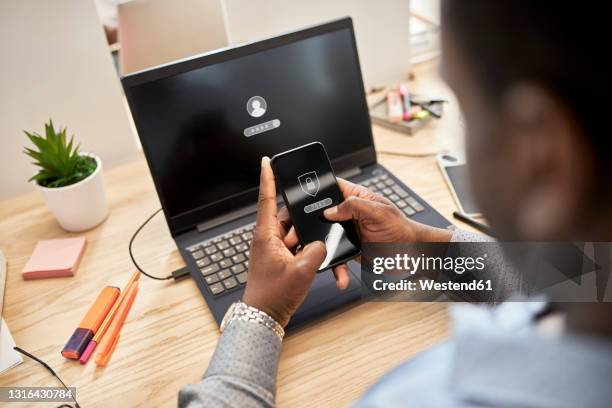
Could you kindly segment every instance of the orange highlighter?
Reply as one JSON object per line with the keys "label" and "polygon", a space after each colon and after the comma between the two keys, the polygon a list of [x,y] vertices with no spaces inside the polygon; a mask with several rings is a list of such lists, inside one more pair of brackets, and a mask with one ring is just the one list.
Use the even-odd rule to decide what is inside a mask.
{"label": "orange highlighter", "polygon": [[120,290],[115,287],[107,286],[102,290],[89,310],[63,349],[61,353],[65,358],[74,359],[78,359],[87,345],[99,328],[118,297]]}
{"label": "orange highlighter", "polygon": [[122,304],[125,297],[133,283],[138,280],[140,276],[140,273],[137,269],[131,276],[128,282],[102,324],[80,356],[79,360],[81,364],[85,364],[88,360],[111,324],[120,305]]}
{"label": "orange highlighter", "polygon": [[106,366],[119,340],[120,331],[131,307],[138,291],[138,281],[135,281],[129,288],[110,325],[106,334],[100,343],[99,350],[95,360],[97,366]]}

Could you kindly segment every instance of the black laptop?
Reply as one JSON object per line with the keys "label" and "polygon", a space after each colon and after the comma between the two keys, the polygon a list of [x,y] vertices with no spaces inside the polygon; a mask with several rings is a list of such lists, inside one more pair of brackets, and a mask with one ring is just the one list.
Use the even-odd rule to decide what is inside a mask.
{"label": "black laptop", "polygon": [[[219,324],[229,305],[241,297],[248,278],[249,249],[254,226],[261,156],[269,156],[314,141],[323,142],[337,175],[363,185],[393,201],[409,217],[416,221],[443,228],[451,224],[377,161],[351,18],[339,20],[272,38],[220,50],[129,75],[121,79],[170,231],[215,319]],[[337,291],[332,271],[319,272],[304,303],[292,320],[291,325],[299,324],[359,299],[361,295],[359,264],[352,261],[349,265],[352,276],[350,287],[343,292]]]}

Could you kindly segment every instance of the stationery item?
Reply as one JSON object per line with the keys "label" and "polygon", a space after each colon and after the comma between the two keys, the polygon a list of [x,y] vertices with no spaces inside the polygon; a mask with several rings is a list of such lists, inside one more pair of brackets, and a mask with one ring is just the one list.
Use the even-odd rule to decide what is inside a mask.
{"label": "stationery item", "polygon": [[[370,107],[370,116],[372,123],[378,125],[400,132],[410,135],[417,133],[420,129],[426,126],[433,118],[431,115],[419,120],[412,119],[408,121],[402,120],[394,122],[389,120],[388,111],[388,107],[386,101],[386,95],[384,95],[384,99],[373,103]],[[411,102],[411,107],[413,114],[418,110],[422,110],[419,106]]]}
{"label": "stationery item", "polygon": [[412,117],[412,112],[411,108],[410,97],[407,86],[404,84],[399,84],[398,91],[402,101],[403,109],[403,115],[402,117],[404,121],[409,121]]}
{"label": "stationery item", "polygon": [[119,297],[107,315],[104,321],[82,354],[79,360],[81,364],[85,364],[90,357],[109,327],[115,315],[117,310],[131,287],[140,277],[139,271],[135,271],[131,276],[128,282],[125,286]]}
{"label": "stationery item", "polygon": [[403,117],[403,105],[399,93],[395,90],[391,90],[387,95],[387,112],[388,120],[394,123],[401,122]]}
{"label": "stationery item", "polygon": [[115,302],[119,295],[119,288],[108,286],[102,290],[77,328],[65,346],[61,353],[65,358],[78,359],[93,336],[97,331]]}
{"label": "stationery item", "polygon": [[108,329],[107,335],[105,335],[100,343],[100,348],[95,361],[97,366],[106,366],[119,340],[120,335],[120,331],[136,296],[138,291],[138,281],[135,281],[128,290],[127,294],[121,303],[111,324]]}
{"label": "stationery item", "polygon": [[489,227],[477,221],[471,217],[465,214],[461,213],[457,211],[453,211],[453,217],[464,222],[472,226],[481,232],[488,235],[492,235]]}
{"label": "stationery item", "polygon": [[16,345],[12,336],[4,319],[1,319],[0,324],[0,374],[2,374],[9,369],[14,367],[19,364],[23,361],[21,355],[12,348]]}
{"label": "stationery item", "polygon": [[30,258],[22,270],[22,275],[24,279],[35,279],[57,277],[74,276],[77,270],[86,246],[86,237],[75,237],[60,239],[42,240],[38,242]]}
{"label": "stationery item", "polygon": [[430,116],[430,113],[428,111],[424,110],[420,110],[414,114],[413,118],[416,119],[421,120],[425,119]]}

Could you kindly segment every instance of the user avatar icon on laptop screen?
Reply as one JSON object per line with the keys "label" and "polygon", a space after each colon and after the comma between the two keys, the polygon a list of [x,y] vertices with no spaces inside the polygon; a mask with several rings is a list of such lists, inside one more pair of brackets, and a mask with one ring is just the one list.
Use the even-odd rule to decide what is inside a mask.
{"label": "user avatar icon on laptop screen", "polygon": [[248,100],[247,105],[247,111],[251,116],[256,118],[260,117],[264,115],[267,109],[267,104],[264,98],[260,96],[253,96]]}

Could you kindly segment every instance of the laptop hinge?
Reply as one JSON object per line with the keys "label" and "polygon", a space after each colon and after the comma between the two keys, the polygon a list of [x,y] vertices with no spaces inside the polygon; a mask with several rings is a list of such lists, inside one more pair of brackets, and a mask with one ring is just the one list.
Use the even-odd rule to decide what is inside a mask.
{"label": "laptop hinge", "polygon": [[202,223],[196,225],[197,232],[203,232],[210,229],[244,216],[255,213],[257,210],[257,203],[249,206],[245,207],[226,213],[221,216],[212,219]]}
{"label": "laptop hinge", "polygon": [[355,167],[336,173],[336,176],[344,179],[348,179],[355,176],[362,174],[362,170],[358,167]]}

